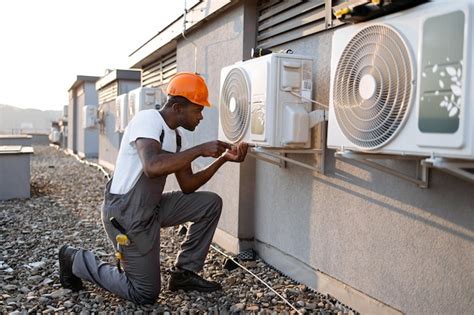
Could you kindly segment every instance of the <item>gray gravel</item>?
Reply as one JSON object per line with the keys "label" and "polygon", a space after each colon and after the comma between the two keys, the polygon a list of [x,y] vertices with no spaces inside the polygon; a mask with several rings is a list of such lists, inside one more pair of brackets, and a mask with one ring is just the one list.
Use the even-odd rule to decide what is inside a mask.
{"label": "gray gravel", "polygon": [[[137,306],[86,282],[86,290],[76,293],[61,288],[59,281],[57,255],[58,249],[65,243],[92,250],[103,259],[113,262],[113,249],[101,227],[99,209],[106,179],[96,168],[83,164],[53,147],[37,146],[32,158],[31,169],[32,195],[31,199],[0,201],[0,313],[20,314],[33,313],[47,314],[51,313],[106,314],[110,313],[141,314],[155,313],[176,314],[235,313],[274,314],[279,313],[293,314],[297,313],[274,293],[253,277],[240,268],[229,272],[222,267],[225,258],[212,249],[209,254],[202,275],[222,283],[225,290],[213,293],[183,292],[171,292],[165,287],[169,277],[169,269],[172,265],[181,239],[177,227],[162,230],[162,267],[163,289],[156,303],[152,305]],[[315,292],[289,279],[261,261],[244,262],[246,267],[263,279],[302,313],[327,314],[359,314],[332,297]]]}

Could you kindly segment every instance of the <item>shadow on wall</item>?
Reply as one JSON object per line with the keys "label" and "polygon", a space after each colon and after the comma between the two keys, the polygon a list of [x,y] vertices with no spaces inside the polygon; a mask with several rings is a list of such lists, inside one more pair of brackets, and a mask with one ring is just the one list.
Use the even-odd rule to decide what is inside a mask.
{"label": "shadow on wall", "polygon": [[[459,231],[393,205],[360,193],[338,184],[334,180],[344,181],[351,185],[370,190],[375,193],[388,197],[408,205],[419,208],[470,231],[474,231],[474,222],[472,218],[472,211],[474,207],[474,196],[465,192],[471,184],[446,173],[431,169],[430,188],[422,189],[411,183],[400,184],[402,180],[364,165],[360,165],[355,162],[349,167],[370,173],[370,181],[356,175],[361,173],[350,173],[339,167],[348,162],[337,161],[332,150],[328,150],[326,157],[326,175],[330,180],[319,177],[313,176],[314,180],[384,208],[437,229],[474,243],[474,237],[470,234]],[[395,161],[387,161],[386,165],[406,174],[415,174],[415,161]],[[467,209],[455,205],[468,205]],[[390,181],[394,185],[387,185]]]}
{"label": "shadow on wall", "polygon": [[[253,235],[260,241],[281,249],[287,247],[289,239],[293,241],[289,254],[305,262],[313,261],[312,255],[320,255],[328,251],[311,251],[312,235],[322,225],[326,226],[321,233],[329,233],[329,238],[338,238],[341,232],[346,237],[347,231],[339,231],[358,222],[343,222],[340,217],[324,210],[338,205],[342,201],[355,201],[353,205],[347,204],[352,213],[348,217],[356,215],[354,205],[367,204],[380,209],[382,215],[387,211],[473,243],[474,219],[474,195],[466,193],[466,186],[470,184],[448,174],[432,172],[432,188],[422,189],[415,185],[373,169],[337,163],[332,150],[328,150],[326,162],[326,175],[321,175],[290,164],[287,169],[280,169],[276,166],[257,162],[257,166],[246,166],[246,176],[241,177],[241,202],[246,202],[245,209],[276,209],[272,211],[247,213],[247,218],[254,221],[257,228],[251,227]],[[408,161],[397,161],[396,165],[402,172],[414,166]],[[324,248],[333,246],[328,243],[322,243],[317,246]],[[311,158],[307,156],[302,162],[312,163]],[[439,217],[454,224],[440,222]],[[326,242],[327,238],[315,241]],[[315,191],[315,187],[321,187],[320,191]],[[239,223],[243,224],[243,216]]]}
{"label": "shadow on wall", "polygon": [[[240,165],[239,194],[238,228],[238,236],[240,240],[247,241],[253,240],[255,236],[255,207],[256,189],[257,189],[255,177],[256,169],[256,161],[254,158],[247,156],[246,160]],[[248,248],[241,248],[242,251]],[[243,244],[244,247],[249,244]]]}

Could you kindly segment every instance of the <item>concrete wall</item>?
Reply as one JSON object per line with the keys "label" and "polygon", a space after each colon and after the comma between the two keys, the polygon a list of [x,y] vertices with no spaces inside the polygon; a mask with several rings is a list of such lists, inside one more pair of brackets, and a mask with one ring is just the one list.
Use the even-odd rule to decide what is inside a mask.
{"label": "concrete wall", "polygon": [[32,144],[35,145],[49,145],[49,135],[47,134],[37,134],[31,133],[32,140]]}
{"label": "concrete wall", "polygon": [[32,136],[30,135],[0,135],[0,146],[12,145],[31,146],[32,144]]}
{"label": "concrete wall", "polygon": [[[384,303],[409,314],[471,314],[474,307],[474,197],[472,184],[438,171],[433,171],[429,189],[421,189],[410,183],[370,168],[353,165],[333,158],[334,151],[328,150],[326,154],[326,175],[321,175],[296,166],[281,169],[265,162],[258,161],[255,168],[255,199],[254,204],[256,245],[264,259],[275,265],[285,265],[285,260],[294,262],[298,265],[283,271],[306,283],[309,279],[308,274],[292,272],[300,267],[325,273]],[[296,53],[312,55],[315,59],[314,70],[315,100],[328,104],[331,48],[331,32],[325,32],[274,48],[275,50],[290,48]],[[386,161],[387,165],[408,174],[415,174],[415,161]],[[293,157],[312,164],[312,158]]]}
{"label": "concrete wall", "polygon": [[[240,4],[228,10],[214,19],[209,20],[196,31],[187,34],[189,41],[179,39],[177,46],[177,71],[195,71],[194,58],[194,46],[190,41],[192,41],[197,45],[197,70],[205,79],[209,88],[209,100],[212,105],[211,109],[207,108],[203,111],[204,119],[193,133],[186,133],[185,138],[186,143],[190,146],[218,139],[218,111],[220,76],[221,68],[241,60],[244,55],[244,6]],[[223,214],[219,223],[220,242],[228,240],[227,248],[236,252],[238,248],[239,195],[240,183],[239,175],[241,164],[227,163],[219,171],[201,190],[208,190],[216,192],[221,195],[224,201]],[[193,163],[194,172],[210,164],[214,159],[200,158]],[[178,189],[176,181],[168,180],[168,189]]]}
{"label": "concrete wall", "polygon": [[75,92],[73,89],[68,92],[69,96],[68,113],[67,117],[68,121],[68,141],[67,148],[68,152],[73,153],[77,153],[77,116],[77,108]]}
{"label": "concrete wall", "polygon": [[11,153],[11,154],[0,151],[0,200],[5,200],[17,198],[30,198],[30,156],[34,151],[28,146],[28,153]]}
{"label": "concrete wall", "polygon": [[98,95],[95,86],[95,82],[91,82],[85,81],[85,82],[74,88],[69,91],[68,122],[68,136],[69,140],[68,147],[69,152],[78,154],[80,157],[91,158],[98,158],[98,127],[84,129],[83,126],[84,114],[83,109],[85,105],[98,105]]}
{"label": "concrete wall", "polygon": [[84,120],[82,108],[86,105],[91,105],[98,106],[98,94],[95,87],[95,82],[85,82],[84,85],[85,92],[84,97],[84,103],[82,103],[80,116],[81,120],[79,127],[81,131],[80,133],[83,134],[83,142],[81,142],[82,149],[78,151],[81,157],[92,158],[98,158],[98,127],[89,128],[83,129],[83,120]]}
{"label": "concrete wall", "polygon": [[[224,199],[224,208],[217,233],[217,242],[225,245],[227,250],[238,251],[240,244],[234,240],[255,238],[254,245],[263,259],[292,277],[321,291],[336,296],[363,313],[384,314],[402,312],[410,314],[470,314],[474,308],[474,263],[474,185],[439,171],[432,171],[430,189],[421,189],[410,183],[370,168],[355,165],[335,159],[331,150],[326,150],[325,176],[290,164],[286,169],[249,157],[244,164],[227,164],[202,188],[218,192]],[[215,106],[204,111],[204,120],[195,132],[184,137],[190,146],[217,138],[220,68],[245,58],[245,47],[249,46],[244,27],[248,27],[245,19],[248,2],[241,2],[187,35],[197,46],[197,71],[205,77],[210,89],[210,101]],[[332,32],[328,31],[276,47],[275,50],[290,48],[296,53],[314,56],[314,98],[323,103],[328,104]],[[178,71],[194,71],[194,45],[188,41],[178,40],[177,53]],[[414,161],[386,161],[385,164],[402,172],[415,174]],[[314,163],[314,156],[290,155],[295,159],[308,163]],[[213,159],[199,159],[193,166],[195,170],[205,166]],[[167,189],[178,189],[176,182],[169,178]]]}
{"label": "concrete wall", "polygon": [[141,81],[127,80],[120,80],[118,90],[118,95],[124,94],[141,86]]}
{"label": "concrete wall", "polygon": [[76,143],[77,154],[82,157],[84,157],[85,145],[85,130],[83,127],[83,108],[85,104],[85,94],[83,89],[81,89],[78,93],[76,97],[77,119],[77,123],[75,127],[75,131],[77,134],[77,145]]}
{"label": "concrete wall", "polygon": [[99,164],[100,164],[108,169],[113,171],[120,144],[120,134],[115,131],[116,118],[115,109],[115,99],[101,104],[101,107],[104,111],[104,118],[105,120],[104,124],[103,129],[99,131],[99,151],[98,160]]}
{"label": "concrete wall", "polygon": [[[101,107],[105,113],[105,121],[104,128],[101,133],[99,129],[99,150],[98,157],[99,163],[110,170],[114,170],[116,160],[120,145],[122,134],[115,131],[116,117],[116,108],[115,99],[102,104]],[[126,93],[140,86],[140,81],[122,80],[118,81],[118,95]]]}

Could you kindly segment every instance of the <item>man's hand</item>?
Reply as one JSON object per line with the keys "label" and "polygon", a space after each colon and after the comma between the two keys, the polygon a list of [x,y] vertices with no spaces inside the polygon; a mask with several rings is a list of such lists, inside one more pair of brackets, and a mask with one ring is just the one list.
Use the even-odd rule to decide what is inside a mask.
{"label": "man's hand", "polygon": [[248,148],[248,144],[244,142],[239,143],[230,147],[232,148],[228,150],[224,156],[227,162],[228,161],[236,162],[240,162],[244,161],[245,158],[247,153]]}
{"label": "man's hand", "polygon": [[209,180],[224,163],[228,161],[237,162],[241,162],[245,159],[247,152],[248,144],[243,142],[236,145],[231,145],[221,141],[214,141],[202,144],[193,148],[194,149],[199,152],[199,156],[213,157],[218,158],[204,169],[194,174],[190,165],[176,172],[176,177],[181,188],[184,193],[191,193],[197,190]]}
{"label": "man's hand", "polygon": [[220,157],[228,148],[229,150],[233,147],[229,144],[221,141],[216,140],[210,142],[204,143],[200,145],[201,155],[201,156],[206,157],[212,157],[216,158]]}

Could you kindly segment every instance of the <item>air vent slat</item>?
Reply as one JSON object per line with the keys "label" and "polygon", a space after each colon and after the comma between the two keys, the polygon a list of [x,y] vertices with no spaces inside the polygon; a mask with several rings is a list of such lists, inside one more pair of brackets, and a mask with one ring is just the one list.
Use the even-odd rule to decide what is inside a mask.
{"label": "air vent slat", "polygon": [[242,139],[248,127],[250,110],[250,94],[249,89],[245,75],[242,70],[238,68],[233,68],[228,74],[225,79],[222,90],[219,106],[219,112],[221,123],[224,133],[228,140],[235,143]]}
{"label": "air vent slat", "polygon": [[383,25],[371,25],[358,32],[351,40],[344,50],[338,64],[335,77],[333,97],[336,118],[343,133],[352,143],[361,148],[370,150],[382,147],[392,139],[398,131],[406,118],[411,99],[412,91],[413,74],[411,58],[405,42],[395,30]]}

